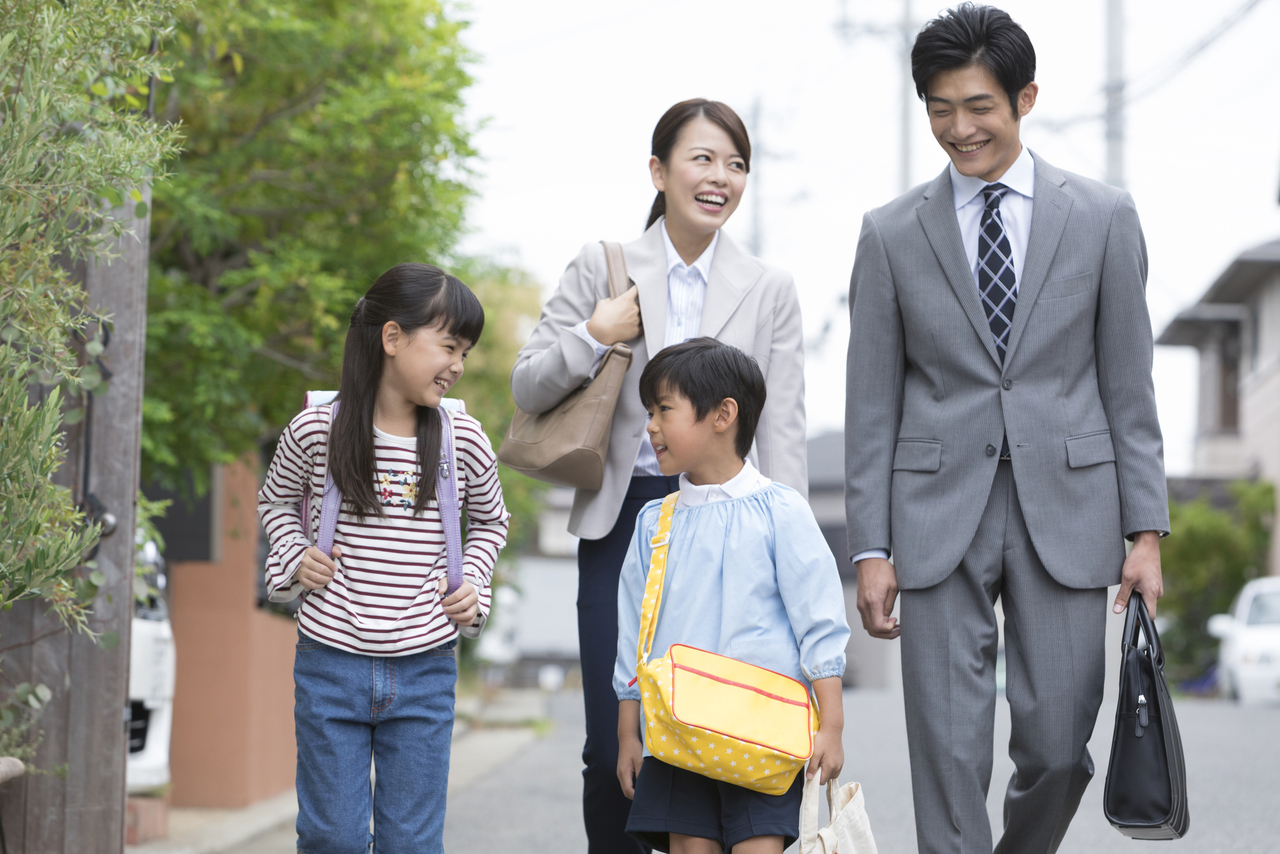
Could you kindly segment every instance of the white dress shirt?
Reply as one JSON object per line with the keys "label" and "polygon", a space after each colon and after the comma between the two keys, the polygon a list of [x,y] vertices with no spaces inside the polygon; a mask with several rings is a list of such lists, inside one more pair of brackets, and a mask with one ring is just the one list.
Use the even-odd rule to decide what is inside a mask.
{"label": "white dress shirt", "polygon": [[699,485],[693,484],[683,472],[679,477],[680,507],[690,507],[743,497],[770,485],[772,481],[760,473],[749,460],[743,460],[743,467],[739,473],[725,483]]}
{"label": "white dress shirt", "polygon": [[[956,216],[966,254],[976,287],[978,286],[978,248],[981,220],[986,202],[982,190],[991,183],[1000,183],[1010,188],[1000,201],[1000,211],[1012,252],[1015,289],[1020,282],[1025,260],[1031,225],[1034,188],[1034,160],[1028,148],[1024,144],[1018,158],[996,182],[989,182],[980,177],[970,177],[960,174],[953,163],[949,166]],[[889,553],[882,549],[871,549],[852,556],[853,563],[866,558],[889,558]]]}
{"label": "white dress shirt", "polygon": [[[669,347],[698,336],[700,329],[706,291],[719,234],[716,232],[707,248],[692,265],[686,265],[675,248],[666,230],[664,219],[661,230],[666,253],[667,269],[667,302],[663,347]],[[655,453],[649,441],[642,441],[633,471],[633,475],[660,476],[661,472]],[[586,329],[588,321],[584,320],[572,328],[572,332],[591,345],[595,352],[595,363],[592,369],[593,374],[609,347],[595,340]]]}
{"label": "white dress shirt", "polygon": [[1018,158],[996,182],[989,182],[979,177],[962,176],[953,164],[949,165],[956,215],[965,251],[976,286],[978,266],[978,248],[981,219],[985,206],[985,197],[982,190],[991,183],[1001,183],[1011,190],[1002,197],[999,208],[1012,253],[1015,282],[1020,283],[1025,260],[1031,225],[1034,187],[1034,161],[1028,148],[1024,145]]}

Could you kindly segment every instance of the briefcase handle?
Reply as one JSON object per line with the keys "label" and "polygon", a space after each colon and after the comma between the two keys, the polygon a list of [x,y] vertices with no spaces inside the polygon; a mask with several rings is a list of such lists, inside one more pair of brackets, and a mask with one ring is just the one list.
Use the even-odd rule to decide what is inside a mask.
{"label": "briefcase handle", "polygon": [[1122,653],[1127,653],[1129,649],[1137,646],[1139,628],[1147,640],[1148,644],[1148,654],[1157,667],[1163,668],[1164,662],[1163,648],[1156,627],[1147,610],[1142,596],[1135,590],[1131,595],[1126,614],[1126,619],[1122,642]]}

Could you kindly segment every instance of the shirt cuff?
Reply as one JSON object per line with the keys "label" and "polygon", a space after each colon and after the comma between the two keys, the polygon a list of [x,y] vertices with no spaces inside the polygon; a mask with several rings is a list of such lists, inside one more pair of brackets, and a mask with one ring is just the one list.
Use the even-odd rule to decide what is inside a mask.
{"label": "shirt cuff", "polygon": [[888,551],[883,549],[869,549],[858,553],[851,558],[851,562],[856,566],[857,562],[864,559],[873,558],[877,558],[887,560],[890,556]]}
{"label": "shirt cuff", "polygon": [[568,330],[590,345],[591,345],[595,354],[595,358],[592,365],[592,374],[595,371],[599,363],[606,353],[609,351],[610,347],[599,342],[588,332],[587,327],[588,321],[586,319]]}

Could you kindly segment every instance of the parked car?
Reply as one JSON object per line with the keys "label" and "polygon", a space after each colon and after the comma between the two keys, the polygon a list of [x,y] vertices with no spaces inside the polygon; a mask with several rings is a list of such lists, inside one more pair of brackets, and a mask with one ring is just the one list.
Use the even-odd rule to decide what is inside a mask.
{"label": "parked car", "polygon": [[1231,606],[1230,613],[1212,616],[1207,625],[1208,633],[1221,640],[1219,655],[1219,672],[1220,684],[1225,695],[1241,702],[1280,702],[1280,576],[1251,580],[1242,589]]}
{"label": "parked car", "polygon": [[166,786],[170,781],[169,756],[176,664],[173,634],[165,597],[166,577],[164,561],[154,543],[149,541],[139,545],[138,560],[148,566],[146,581],[153,594],[136,603],[134,616],[131,622],[129,691],[130,722],[126,774],[127,791],[131,794],[141,794]]}

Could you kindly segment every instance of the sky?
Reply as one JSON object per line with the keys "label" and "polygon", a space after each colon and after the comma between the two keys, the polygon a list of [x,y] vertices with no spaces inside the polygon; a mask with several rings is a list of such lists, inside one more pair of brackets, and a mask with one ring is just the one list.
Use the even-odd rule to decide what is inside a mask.
{"label": "sky", "polygon": [[[603,239],[626,241],[640,236],[654,194],[647,165],[652,127],[670,104],[694,96],[726,101],[752,126],[753,156],[745,199],[725,229],[745,249],[759,230],[760,257],[794,274],[805,320],[807,409],[810,435],[842,427],[848,318],[840,299],[847,291],[862,214],[899,194],[901,154],[901,0],[657,0],[628,4],[598,0],[472,0],[454,13],[470,23],[462,39],[477,56],[465,111],[480,155],[464,250],[529,270],[549,293],[583,244]],[[1148,301],[1155,334],[1202,293],[1240,251],[1280,236],[1280,54],[1280,0],[1265,0],[1189,64],[1176,61],[1245,0],[1125,0],[1125,69],[1135,91],[1149,90],[1127,112],[1126,185],[1135,197],[1149,251]],[[1022,127],[1022,142],[1057,167],[1098,179],[1104,178],[1105,150],[1102,121],[1062,122],[1102,112],[1105,74],[1106,0],[1008,0],[1002,6],[1027,30],[1037,51],[1039,99]],[[1154,377],[1170,475],[1190,473],[1194,440],[1197,358],[1192,349],[1156,347]],[[946,156],[930,134],[923,104],[912,98],[908,107],[911,184],[929,181],[946,167]],[[944,9],[933,0],[913,0],[908,7],[916,26]]]}

